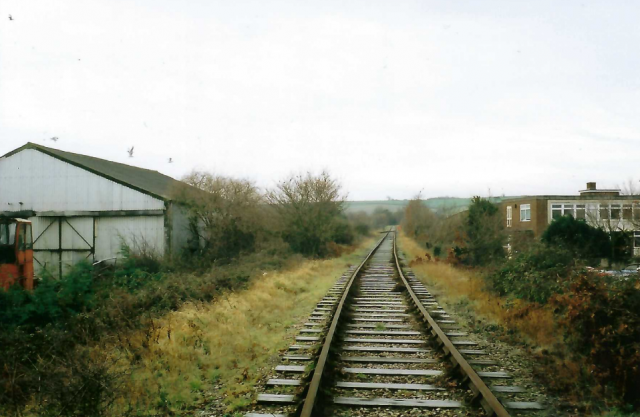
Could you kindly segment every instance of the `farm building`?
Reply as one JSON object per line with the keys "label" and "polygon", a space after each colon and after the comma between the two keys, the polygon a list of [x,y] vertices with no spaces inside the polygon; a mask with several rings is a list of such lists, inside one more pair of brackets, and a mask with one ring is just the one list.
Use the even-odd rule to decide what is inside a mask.
{"label": "farm building", "polygon": [[172,195],[182,189],[192,187],[158,172],[87,156],[58,150],[31,143],[27,144],[0,157],[0,215],[27,218],[33,222],[34,266],[37,275],[46,271],[56,276],[62,275],[71,265],[85,258],[93,262],[110,261],[119,257],[123,242],[135,249],[149,250],[161,255],[179,251],[186,246],[199,242],[190,231],[187,210],[172,199]]}

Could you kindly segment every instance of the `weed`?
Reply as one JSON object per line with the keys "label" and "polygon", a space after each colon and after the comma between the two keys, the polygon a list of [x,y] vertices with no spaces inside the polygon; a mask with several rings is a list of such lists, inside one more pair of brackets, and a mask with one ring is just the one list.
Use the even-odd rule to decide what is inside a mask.
{"label": "weed", "polygon": [[[228,406],[228,410],[232,412],[238,410],[242,409],[246,407],[251,404],[251,399],[245,398],[236,398],[231,401]],[[235,415],[239,413],[235,413],[234,415]]]}
{"label": "weed", "polygon": [[218,369],[212,369],[209,375],[209,379],[211,383],[215,383],[220,379],[221,375],[221,371]]}
{"label": "weed", "polygon": [[375,328],[375,330],[379,331],[383,331],[386,330],[386,325],[383,323],[376,323]]}
{"label": "weed", "polygon": [[193,380],[192,382],[191,380],[189,386],[190,384],[191,391],[195,392],[203,390],[202,389],[202,382],[199,380]]}

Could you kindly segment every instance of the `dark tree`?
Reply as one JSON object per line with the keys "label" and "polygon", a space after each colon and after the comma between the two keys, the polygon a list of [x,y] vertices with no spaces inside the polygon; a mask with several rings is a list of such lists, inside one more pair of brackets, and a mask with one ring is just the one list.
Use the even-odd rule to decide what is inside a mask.
{"label": "dark tree", "polygon": [[476,196],[472,200],[468,213],[465,230],[466,234],[465,244],[466,242],[467,262],[474,265],[485,265],[504,258],[504,248],[505,236],[502,222],[497,205],[486,199]]}

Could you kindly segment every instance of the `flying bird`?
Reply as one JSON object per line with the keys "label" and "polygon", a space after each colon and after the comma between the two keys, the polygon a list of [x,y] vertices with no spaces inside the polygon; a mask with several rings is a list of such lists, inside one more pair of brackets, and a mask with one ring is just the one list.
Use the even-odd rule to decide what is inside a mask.
{"label": "flying bird", "polygon": [[56,136],[52,137],[51,136],[51,140],[55,142],[57,142],[59,138]]}
{"label": "flying bird", "polygon": [[12,16],[12,15],[9,14],[9,20],[13,21],[14,20]]}
{"label": "flying bird", "polygon": [[133,145],[132,147],[127,150],[127,151],[129,155],[129,157],[133,157],[134,147]]}
{"label": "flying bird", "polygon": [[172,158],[169,158],[168,161],[168,163],[172,163],[173,162]]}

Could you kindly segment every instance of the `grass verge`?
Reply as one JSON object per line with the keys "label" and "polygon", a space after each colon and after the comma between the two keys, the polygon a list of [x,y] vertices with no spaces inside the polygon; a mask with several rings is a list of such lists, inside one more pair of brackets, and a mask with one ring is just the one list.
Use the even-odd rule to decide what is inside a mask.
{"label": "grass verge", "polygon": [[[579,274],[569,277],[559,293],[554,293],[547,304],[515,298],[514,294],[500,296],[490,287],[490,270],[465,269],[440,262],[423,262],[425,251],[413,239],[400,235],[400,245],[417,277],[437,292],[439,302],[449,309],[455,310],[460,318],[467,321],[467,327],[492,338],[525,348],[534,363],[524,364],[546,390],[562,397],[554,399],[556,411],[563,410],[568,415],[637,415],[634,408],[637,403],[637,366],[637,294],[640,284],[632,279],[622,281],[595,274]],[[521,286],[529,286],[530,293],[539,291],[540,281],[516,274],[514,279],[522,279]]]}
{"label": "grass verge", "polygon": [[[414,262],[410,265],[417,277],[440,293],[437,300],[446,306],[455,306],[458,311],[462,308],[473,313],[479,322],[475,325],[491,325],[500,324],[508,329],[518,331],[527,344],[537,346],[542,348],[554,345],[561,341],[557,324],[551,309],[547,307],[517,299],[507,299],[498,296],[487,288],[484,279],[475,271],[462,269],[443,262]],[[405,254],[407,261],[420,257],[424,257],[425,251],[412,239],[401,233],[399,237],[399,246]]]}
{"label": "grass verge", "polygon": [[178,310],[153,321],[151,327],[134,333],[123,343],[115,343],[110,346],[111,356],[119,358],[119,368],[130,371],[122,395],[110,408],[110,415],[180,415],[205,406],[231,413],[253,401],[253,389],[263,369],[276,363],[280,351],[289,345],[297,332],[293,325],[303,320],[348,266],[357,262],[374,243],[371,237],[361,242],[353,252],[334,259],[306,261],[296,267],[279,272],[270,272],[255,280],[247,289],[228,293],[213,303],[188,303]]}

